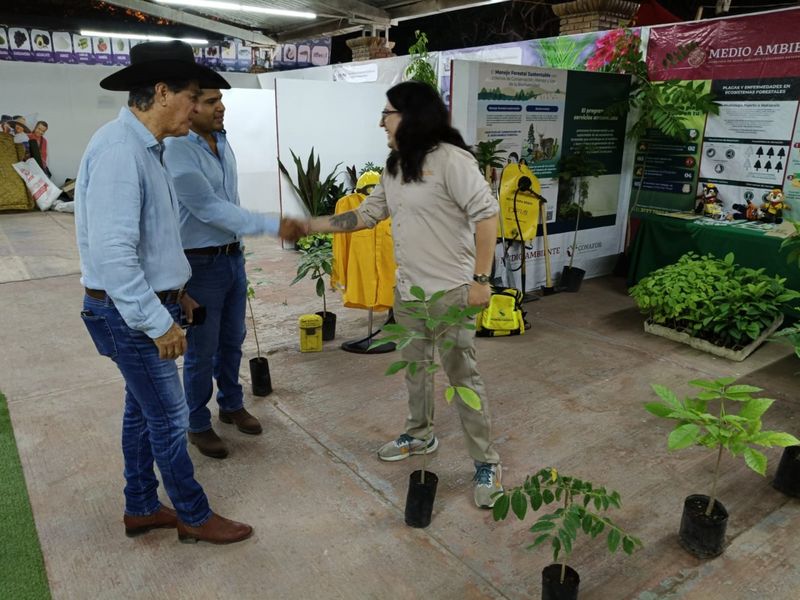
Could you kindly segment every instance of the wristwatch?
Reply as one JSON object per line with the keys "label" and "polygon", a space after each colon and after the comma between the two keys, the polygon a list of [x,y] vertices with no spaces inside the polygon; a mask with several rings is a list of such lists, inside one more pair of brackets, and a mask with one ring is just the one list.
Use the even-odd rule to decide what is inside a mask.
{"label": "wristwatch", "polygon": [[489,284],[490,282],[490,276],[486,274],[474,274],[473,276],[473,280],[481,284]]}

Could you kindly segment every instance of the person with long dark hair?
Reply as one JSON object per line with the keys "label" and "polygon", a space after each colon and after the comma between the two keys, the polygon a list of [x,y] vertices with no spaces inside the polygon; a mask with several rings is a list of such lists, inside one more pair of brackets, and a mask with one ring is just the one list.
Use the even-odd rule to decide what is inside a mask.
{"label": "person with long dark hair", "polygon": [[[379,124],[385,130],[390,151],[380,183],[356,210],[308,221],[309,232],[350,232],[372,227],[391,216],[397,270],[394,314],[398,323],[429,336],[424,324],[410,316],[412,312],[402,304],[416,300],[409,290],[417,285],[429,294],[441,290],[446,292],[437,305],[437,312],[446,313],[450,306],[485,306],[490,298],[489,276],[495,247],[498,205],[460,133],[449,124],[448,112],[440,97],[428,84],[404,82],[389,89]],[[446,332],[438,341],[440,358],[451,385],[470,388],[481,397],[482,408],[476,412],[459,398],[455,399],[469,453],[475,462],[474,501],[480,508],[491,508],[494,503],[492,496],[502,490],[500,460],[492,442],[489,404],[483,382],[477,370],[473,330]],[[431,432],[434,398],[427,373],[421,369],[413,374],[406,372],[409,409],[405,432],[379,449],[378,456],[383,461],[399,461],[411,455],[431,453],[438,448],[438,440]],[[418,340],[403,349],[403,360],[421,362],[433,358],[433,342]]]}

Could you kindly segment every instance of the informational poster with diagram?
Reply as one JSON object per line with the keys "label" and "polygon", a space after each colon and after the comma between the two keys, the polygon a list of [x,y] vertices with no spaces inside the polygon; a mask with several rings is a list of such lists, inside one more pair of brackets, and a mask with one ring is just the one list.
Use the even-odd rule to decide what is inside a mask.
{"label": "informational poster with diagram", "polygon": [[[506,284],[529,291],[547,284],[548,272],[551,282],[570,261],[590,274],[607,271],[602,260],[618,253],[621,231],[618,220],[626,114],[611,114],[608,109],[628,96],[631,79],[625,75],[563,70],[548,68],[462,61],[452,61],[452,122],[462,133],[469,144],[497,141],[503,167],[495,168],[489,177],[495,188],[504,174],[519,172],[516,163],[527,166],[538,181],[546,225],[539,224],[531,238],[497,245],[496,271]],[[579,153],[600,164],[602,173],[570,185],[560,175],[562,158],[572,158]],[[514,210],[508,196],[507,179],[503,178],[499,201],[502,211]],[[513,222],[523,212],[503,214],[505,221]],[[587,191],[581,199],[578,191],[581,187]]]}
{"label": "informational poster with diagram", "polygon": [[505,152],[508,161],[527,165],[538,179],[542,187],[541,194],[548,200],[547,221],[555,221],[555,208],[557,197],[557,168],[562,140],[564,108],[567,83],[567,72],[550,69],[481,63],[479,70],[480,89],[477,95],[477,135],[480,140],[502,139],[501,149]]}
{"label": "informational poster with diagram", "polygon": [[[651,29],[647,54],[648,69],[653,80],[705,81],[719,106],[719,114],[700,115],[693,125],[699,134],[696,154],[672,152],[648,162],[637,208],[645,210],[685,211],[697,208],[710,188],[720,203],[714,210],[719,217],[741,218],[743,214],[755,214],[769,199],[782,192],[789,206],[800,207],[800,133],[797,122],[800,93],[800,48],[796,35],[800,28],[800,9],[707,22],[684,23]],[[696,46],[685,60],[676,64],[668,58],[690,40]],[[690,181],[689,163],[696,159],[697,177],[688,191],[680,180],[681,173]],[[636,180],[635,176],[632,202],[636,202]],[[682,155],[687,163],[680,165]]]}
{"label": "informational poster with diagram", "polygon": [[719,114],[708,116],[702,147],[699,184],[701,192],[703,184],[713,183],[718,189],[724,215],[732,213],[734,204],[761,203],[764,195],[776,188],[783,188],[787,171],[800,94],[799,80],[730,80],[713,82],[712,90],[719,103]]}

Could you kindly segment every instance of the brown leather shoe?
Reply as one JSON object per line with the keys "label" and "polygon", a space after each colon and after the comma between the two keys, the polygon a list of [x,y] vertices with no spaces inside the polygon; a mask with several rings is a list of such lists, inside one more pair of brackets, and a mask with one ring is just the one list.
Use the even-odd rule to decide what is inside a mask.
{"label": "brown leather shoe", "polygon": [[129,537],[134,537],[158,528],[173,528],[177,527],[177,519],[176,512],[172,509],[162,505],[159,510],[150,515],[142,516],[124,515],[123,519],[125,527],[125,534]]}
{"label": "brown leather shoe", "polygon": [[228,450],[225,444],[214,431],[213,428],[205,431],[197,433],[188,432],[188,438],[189,442],[196,446],[201,453],[212,458],[225,459],[228,455]]}
{"label": "brown leather shoe", "polygon": [[240,432],[248,434],[255,435],[262,433],[262,427],[258,419],[249,413],[244,407],[238,410],[231,412],[219,411],[219,418],[221,422],[229,424],[235,424]]}
{"label": "brown leather shoe", "polygon": [[253,532],[253,528],[249,525],[227,519],[212,512],[211,517],[202,525],[195,527],[189,526],[178,520],[177,527],[179,540],[184,543],[195,543],[199,541],[204,541],[215,544],[226,544],[235,543],[249,538]]}

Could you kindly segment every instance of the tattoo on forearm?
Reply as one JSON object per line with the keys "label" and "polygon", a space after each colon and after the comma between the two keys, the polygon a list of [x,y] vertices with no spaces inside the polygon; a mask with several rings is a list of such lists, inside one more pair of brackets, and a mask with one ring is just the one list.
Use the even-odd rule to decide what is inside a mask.
{"label": "tattoo on forearm", "polygon": [[331,226],[343,231],[349,231],[355,229],[358,223],[357,215],[352,210],[347,212],[333,216],[329,219],[329,223]]}

